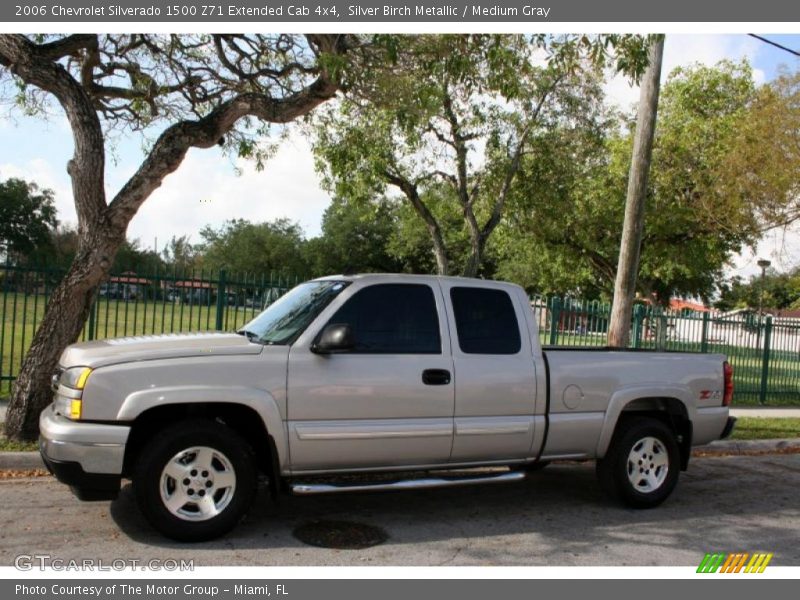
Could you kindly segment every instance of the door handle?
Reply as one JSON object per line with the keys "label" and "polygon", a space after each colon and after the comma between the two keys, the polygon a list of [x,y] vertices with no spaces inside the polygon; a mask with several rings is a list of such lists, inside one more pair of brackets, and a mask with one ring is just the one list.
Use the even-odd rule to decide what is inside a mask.
{"label": "door handle", "polygon": [[422,382],[426,385],[448,385],[451,381],[451,375],[449,371],[445,369],[428,369],[423,371],[422,376]]}

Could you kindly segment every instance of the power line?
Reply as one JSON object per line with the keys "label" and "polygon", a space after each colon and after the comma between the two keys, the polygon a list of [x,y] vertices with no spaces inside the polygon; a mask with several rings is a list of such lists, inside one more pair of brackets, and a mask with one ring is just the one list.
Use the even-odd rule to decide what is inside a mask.
{"label": "power line", "polygon": [[747,34],[747,35],[778,48],[796,56],[800,57],[800,51],[794,50],[775,42],[755,34]]}

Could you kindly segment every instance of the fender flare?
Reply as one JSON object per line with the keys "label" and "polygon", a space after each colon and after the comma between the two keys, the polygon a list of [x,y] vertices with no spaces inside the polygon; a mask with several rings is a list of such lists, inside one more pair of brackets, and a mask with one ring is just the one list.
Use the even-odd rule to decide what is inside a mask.
{"label": "fender flare", "polygon": [[277,453],[278,464],[282,467],[288,463],[288,441],[282,416],[275,398],[265,390],[241,386],[204,386],[171,386],[152,388],[131,393],[124,400],[117,414],[117,421],[132,421],[147,410],[157,407],[184,404],[224,403],[243,405],[252,409],[259,415],[266,430],[273,439]]}
{"label": "fender flare", "polygon": [[688,386],[669,384],[660,384],[656,385],[624,387],[612,394],[606,411],[602,428],[598,441],[596,451],[596,458],[603,458],[606,454],[621,414],[626,406],[635,400],[649,398],[660,398],[677,400],[683,405],[690,421],[694,422],[696,415],[696,407],[693,401],[694,396]]}

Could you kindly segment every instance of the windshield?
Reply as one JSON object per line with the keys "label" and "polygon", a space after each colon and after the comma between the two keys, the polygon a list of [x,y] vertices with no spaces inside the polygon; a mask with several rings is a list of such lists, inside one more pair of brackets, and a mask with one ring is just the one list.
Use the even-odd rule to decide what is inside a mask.
{"label": "windshield", "polygon": [[284,345],[292,343],[306,328],[313,320],[349,283],[341,281],[311,281],[297,286],[280,298],[255,318],[240,329],[239,333],[247,335],[249,339],[266,344]]}

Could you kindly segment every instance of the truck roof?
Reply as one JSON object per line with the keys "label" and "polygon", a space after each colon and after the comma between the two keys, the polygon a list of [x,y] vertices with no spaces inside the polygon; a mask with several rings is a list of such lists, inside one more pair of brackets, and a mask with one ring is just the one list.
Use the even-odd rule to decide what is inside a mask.
{"label": "truck roof", "polygon": [[456,283],[464,284],[469,283],[486,284],[490,286],[503,285],[501,286],[520,287],[515,284],[509,282],[454,276],[444,276],[423,274],[389,273],[365,273],[361,274],[333,275],[316,278],[315,281],[331,280],[346,281],[394,281],[406,279],[415,281],[426,280],[438,280],[444,282]]}

